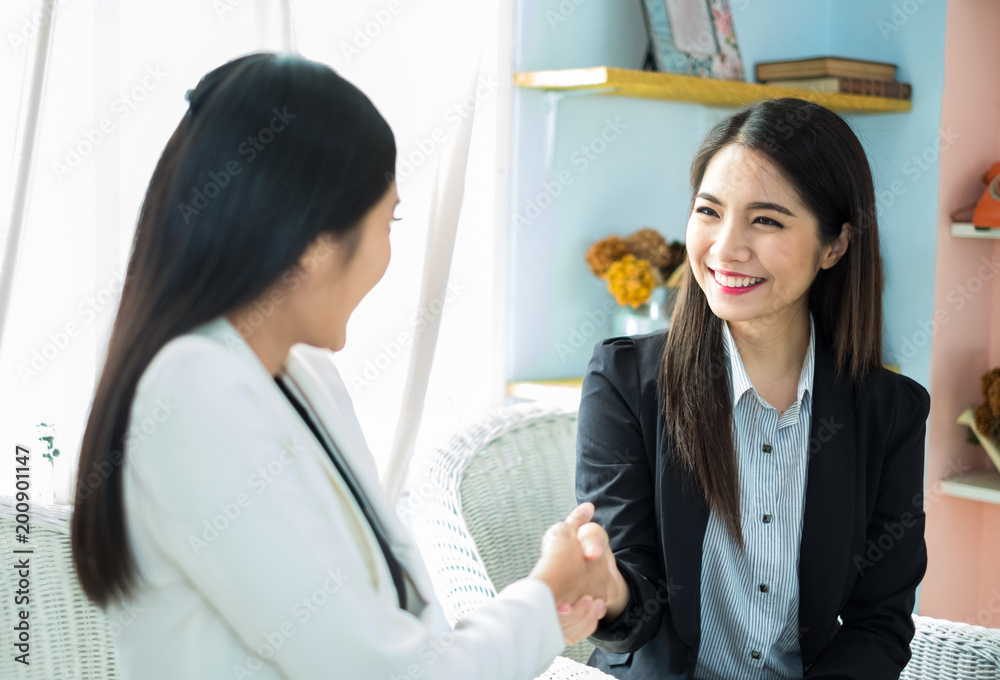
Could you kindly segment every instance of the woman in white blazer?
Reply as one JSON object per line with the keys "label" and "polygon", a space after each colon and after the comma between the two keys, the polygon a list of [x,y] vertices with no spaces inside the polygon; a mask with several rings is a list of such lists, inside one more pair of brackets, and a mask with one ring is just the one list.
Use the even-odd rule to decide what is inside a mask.
{"label": "woman in white blazer", "polygon": [[420,555],[380,490],[373,462],[331,353],[343,347],[350,313],[381,277],[389,262],[389,228],[395,204],[395,144],[388,126],[366,96],[327,67],[296,56],[261,53],[238,58],[207,74],[188,95],[190,108],[168,142],[152,176],[140,214],[122,297],[83,441],[72,526],[73,559],[84,591],[123,626],[116,645],[125,680],[378,678],[527,679],[543,671],[566,644],[593,633],[609,593],[595,590],[607,580],[606,546],[587,503],[546,533],[542,557],[529,577],[511,585],[452,631],[442,616]]}

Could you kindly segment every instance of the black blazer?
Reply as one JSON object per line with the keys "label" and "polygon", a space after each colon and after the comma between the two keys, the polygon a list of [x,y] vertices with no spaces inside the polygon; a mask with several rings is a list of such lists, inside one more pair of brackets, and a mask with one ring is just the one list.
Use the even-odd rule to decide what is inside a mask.
{"label": "black blazer", "polygon": [[[798,573],[800,646],[805,679],[895,680],[909,659],[915,589],[925,573],[923,490],[925,424],[929,409],[929,394],[917,382],[884,369],[870,375],[858,393],[834,377],[829,345],[817,326],[809,460]],[[596,521],[606,528],[620,570],[633,593],[627,609],[615,621],[603,621],[591,640],[597,647],[589,663],[620,679],[692,679],[700,644],[700,589],[703,541],[710,512],[696,481],[671,461],[657,381],[666,335],[661,333],[598,343],[584,379],[578,424],[576,494],[579,501],[596,504]]]}

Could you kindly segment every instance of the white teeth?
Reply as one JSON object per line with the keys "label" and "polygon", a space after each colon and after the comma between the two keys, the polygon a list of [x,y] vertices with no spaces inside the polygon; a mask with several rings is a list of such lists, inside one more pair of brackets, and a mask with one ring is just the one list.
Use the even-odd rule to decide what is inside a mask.
{"label": "white teeth", "polygon": [[716,281],[727,287],[745,287],[757,284],[764,279],[758,278],[740,278],[727,276],[723,275],[716,271],[714,274]]}

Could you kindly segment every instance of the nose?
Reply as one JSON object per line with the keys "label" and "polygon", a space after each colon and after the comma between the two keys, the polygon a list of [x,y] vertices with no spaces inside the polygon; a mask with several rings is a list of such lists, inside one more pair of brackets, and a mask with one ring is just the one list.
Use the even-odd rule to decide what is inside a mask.
{"label": "nose", "polygon": [[710,248],[710,252],[717,262],[745,262],[750,259],[751,251],[749,245],[747,228],[739,218],[731,213],[723,218],[719,227],[715,234],[715,238]]}

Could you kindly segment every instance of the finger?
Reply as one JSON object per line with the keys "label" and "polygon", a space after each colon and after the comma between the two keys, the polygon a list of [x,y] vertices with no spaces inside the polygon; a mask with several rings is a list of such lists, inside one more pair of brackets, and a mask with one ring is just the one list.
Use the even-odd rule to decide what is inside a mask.
{"label": "finger", "polygon": [[588,540],[581,544],[581,547],[585,558],[589,560],[596,560],[602,558],[604,555],[604,546],[597,542],[592,540]]}
{"label": "finger", "polygon": [[594,598],[588,595],[580,597],[572,606],[566,603],[561,604],[557,609],[561,619],[570,620],[575,617],[579,616],[587,610],[591,605]]}
{"label": "finger", "polygon": [[595,509],[593,503],[586,502],[579,505],[570,513],[565,522],[572,530],[575,533],[579,527],[591,521],[594,515]]}
{"label": "finger", "polygon": [[577,537],[580,542],[584,555],[588,559],[597,559],[603,556],[607,550],[609,545],[607,534],[601,526],[593,522],[589,522],[581,526],[577,531]]}
{"label": "finger", "polygon": [[569,625],[562,627],[563,636],[568,644],[574,644],[579,641],[588,637],[596,631],[598,623],[597,609],[592,604],[584,613],[580,619]]}

